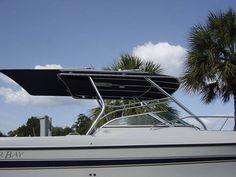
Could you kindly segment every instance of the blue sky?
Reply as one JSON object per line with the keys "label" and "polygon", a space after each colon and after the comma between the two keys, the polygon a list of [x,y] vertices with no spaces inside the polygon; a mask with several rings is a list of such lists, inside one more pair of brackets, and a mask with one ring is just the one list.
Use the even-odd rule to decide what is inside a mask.
{"label": "blue sky", "polygon": [[[173,1],[167,0],[163,1],[153,0],[99,0],[95,1],[89,0],[40,0],[36,1],[28,0],[0,0],[0,68],[33,68],[52,64],[66,68],[70,68],[93,67],[98,69],[111,64],[123,53],[137,54],[145,59],[151,59],[162,64],[167,74],[179,75],[182,69],[183,57],[188,48],[188,37],[191,27],[195,24],[205,22],[209,11],[226,10],[230,8],[236,9],[236,4],[235,0],[200,0],[196,1],[186,0]],[[29,96],[25,96],[20,88],[0,77],[0,131],[6,133],[10,130],[14,129],[21,125],[31,116],[39,116],[48,115],[52,117],[54,125],[65,126],[73,123],[80,112],[87,113],[90,107],[95,105],[92,101],[86,101],[85,103],[78,101],[78,105],[64,98],[57,103],[53,99],[49,104],[48,99],[42,101],[34,102]],[[232,103],[226,104],[217,101],[209,105],[201,104],[199,96],[188,95],[183,91],[180,90],[174,95],[190,108],[196,114],[233,115],[233,107]]]}

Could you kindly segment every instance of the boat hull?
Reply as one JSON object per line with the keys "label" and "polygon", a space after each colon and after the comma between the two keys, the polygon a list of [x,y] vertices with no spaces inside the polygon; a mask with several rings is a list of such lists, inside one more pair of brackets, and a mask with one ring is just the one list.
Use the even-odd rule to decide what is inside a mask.
{"label": "boat hull", "polygon": [[195,144],[149,145],[115,146],[92,146],[94,145],[83,147],[59,147],[23,148],[1,149],[0,154],[1,158],[0,163],[0,176],[3,177],[60,177],[82,177],[89,176],[116,177],[120,176],[129,177],[142,177],[146,176],[167,177],[220,177],[225,176],[230,177],[234,177],[236,173],[236,144],[230,143],[218,144]]}
{"label": "boat hull", "polygon": [[44,177],[82,177],[91,176],[112,177],[145,177],[143,176],[150,177],[154,177],[152,176],[161,177],[220,177],[224,176],[231,177],[235,177],[236,171],[236,162],[213,162],[209,163],[199,163],[177,164],[173,164],[171,165],[167,164],[163,164],[155,165],[157,164],[141,165],[119,166],[93,167],[68,167],[50,168],[12,169],[0,170],[0,176],[3,177]]}

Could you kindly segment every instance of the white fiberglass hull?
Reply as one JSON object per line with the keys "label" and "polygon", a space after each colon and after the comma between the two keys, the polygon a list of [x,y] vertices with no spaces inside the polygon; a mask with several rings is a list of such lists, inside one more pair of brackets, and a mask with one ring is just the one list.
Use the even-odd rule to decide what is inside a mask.
{"label": "white fiberglass hull", "polygon": [[143,132],[138,136],[117,136],[115,137],[107,135],[99,136],[82,136],[38,138],[8,138],[0,140],[0,177],[84,177],[88,176],[115,177],[152,177],[164,177],[235,177],[236,171],[236,138],[235,133],[222,133],[194,131],[185,129],[185,135],[179,132],[183,130],[173,128],[166,133],[164,129],[156,131],[151,131],[150,135]]}
{"label": "white fiberglass hull", "polygon": [[63,149],[53,150],[53,148],[47,149],[11,150],[1,151],[2,157],[9,158],[0,162],[0,176],[3,177],[58,177],[78,177],[91,176],[114,177],[118,176],[131,177],[142,177],[146,176],[171,177],[220,177],[224,176],[229,177],[234,177],[236,173],[236,144],[186,145],[184,145],[160,145],[123,147],[101,147],[95,148],[85,147],[77,149]]}
{"label": "white fiberglass hull", "polygon": [[187,164],[182,164],[164,165],[130,166],[109,167],[89,168],[74,168],[70,167],[66,168],[46,169],[32,169],[10,170],[0,170],[0,176],[3,177],[62,177],[84,177],[88,176],[111,177],[144,177],[200,177],[235,177],[236,171],[236,162],[223,162],[219,163],[209,163]]}

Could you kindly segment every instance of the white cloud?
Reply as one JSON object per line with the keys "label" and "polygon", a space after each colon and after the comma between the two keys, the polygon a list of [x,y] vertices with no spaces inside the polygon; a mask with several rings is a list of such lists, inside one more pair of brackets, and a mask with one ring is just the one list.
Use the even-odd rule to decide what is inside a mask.
{"label": "white cloud", "polygon": [[16,85],[16,82],[12,80],[12,79],[1,73],[0,74],[0,81],[1,81],[8,84],[12,84]]}
{"label": "white cloud", "polygon": [[41,65],[37,65],[33,68],[36,69],[62,69],[64,68],[60,65],[56,64],[47,64],[43,66]]}
{"label": "white cloud", "polygon": [[[33,68],[36,69],[63,69],[63,67],[61,65],[57,64],[48,64],[44,65],[37,65]],[[17,85],[17,83],[10,78],[5,75],[1,73],[0,74],[0,81],[4,82],[4,83]]]}
{"label": "white cloud", "polygon": [[155,44],[154,44],[150,42],[138,46],[133,49],[133,55],[145,60],[153,61],[158,64],[160,64],[163,69],[164,69],[163,73],[166,74],[176,76],[180,76],[183,71],[183,64],[186,59],[187,51],[187,50],[179,45],[170,45],[170,44],[166,42],[162,42]]}
{"label": "white cloud", "polygon": [[[0,80],[6,83],[11,84],[9,87],[0,87],[0,95],[6,103],[13,104],[25,105],[30,104],[35,105],[39,105],[43,106],[43,105],[47,106],[62,105],[74,104],[78,104],[78,100],[73,99],[70,97],[63,97],[47,96],[49,97],[43,96],[32,96],[27,93],[24,89],[19,87],[19,89],[15,88],[15,86],[14,85],[14,90],[11,86],[12,84],[17,85],[15,82],[3,74],[0,73]],[[60,65],[54,64],[48,64],[44,66],[38,65],[37,65],[33,68],[37,69],[60,69],[64,68]]]}
{"label": "white cloud", "polygon": [[5,102],[10,104],[27,105],[31,104],[32,105],[51,106],[59,105],[78,104],[78,100],[73,99],[70,97],[64,97],[46,96],[32,96],[27,93],[23,88],[21,88],[18,90],[13,90],[12,88],[8,88],[0,87],[0,96],[2,96],[3,97]]}
{"label": "white cloud", "polygon": [[[11,104],[26,105],[52,106],[65,105],[80,104],[81,100],[74,99],[71,97],[66,97],[46,96],[32,96],[22,88],[18,87],[16,87],[17,84],[12,80],[6,76],[0,73],[0,81],[2,81],[6,83],[10,83],[9,87],[0,87],[0,97],[2,97],[5,103]],[[35,69],[60,69],[64,68],[60,65],[56,64],[47,64],[43,66],[41,65],[37,65],[33,68]],[[89,106],[96,106],[96,103],[92,101],[93,102],[89,101]],[[11,87],[12,83],[15,83],[14,87]],[[86,105],[87,102],[83,101]]]}

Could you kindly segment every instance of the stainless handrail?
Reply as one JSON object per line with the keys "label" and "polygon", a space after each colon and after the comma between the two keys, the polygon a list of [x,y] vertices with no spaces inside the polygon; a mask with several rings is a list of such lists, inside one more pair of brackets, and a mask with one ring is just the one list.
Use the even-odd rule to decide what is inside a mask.
{"label": "stainless handrail", "polygon": [[101,119],[101,117],[105,110],[105,105],[104,101],[97,88],[92,78],[89,76],[89,79],[94,88],[99,99],[98,98],[98,102],[102,109],[101,110],[101,111],[98,116],[95,120],[90,128],[86,134],[86,135],[90,135],[93,131],[96,126],[97,122]]}
{"label": "stainless handrail", "polygon": [[[235,117],[233,116],[198,116],[199,119],[203,119],[207,120],[212,119],[217,119],[221,120],[224,119],[226,120],[222,123],[221,124],[220,128],[217,129],[217,131],[221,131],[225,128],[226,124],[228,121],[229,120],[235,119]],[[196,118],[192,116],[185,116],[187,117],[183,117],[179,119],[186,121],[187,119]],[[207,130],[210,130],[207,128],[206,126]],[[212,120],[211,122],[213,122]]]}
{"label": "stainless handrail", "polygon": [[194,114],[186,107],[176,99],[173,97],[158,85],[153,81],[149,78],[144,78],[160,91],[168,97],[173,101],[184,110],[192,116],[195,117],[196,120],[202,125],[205,130],[207,129],[204,123]]}

